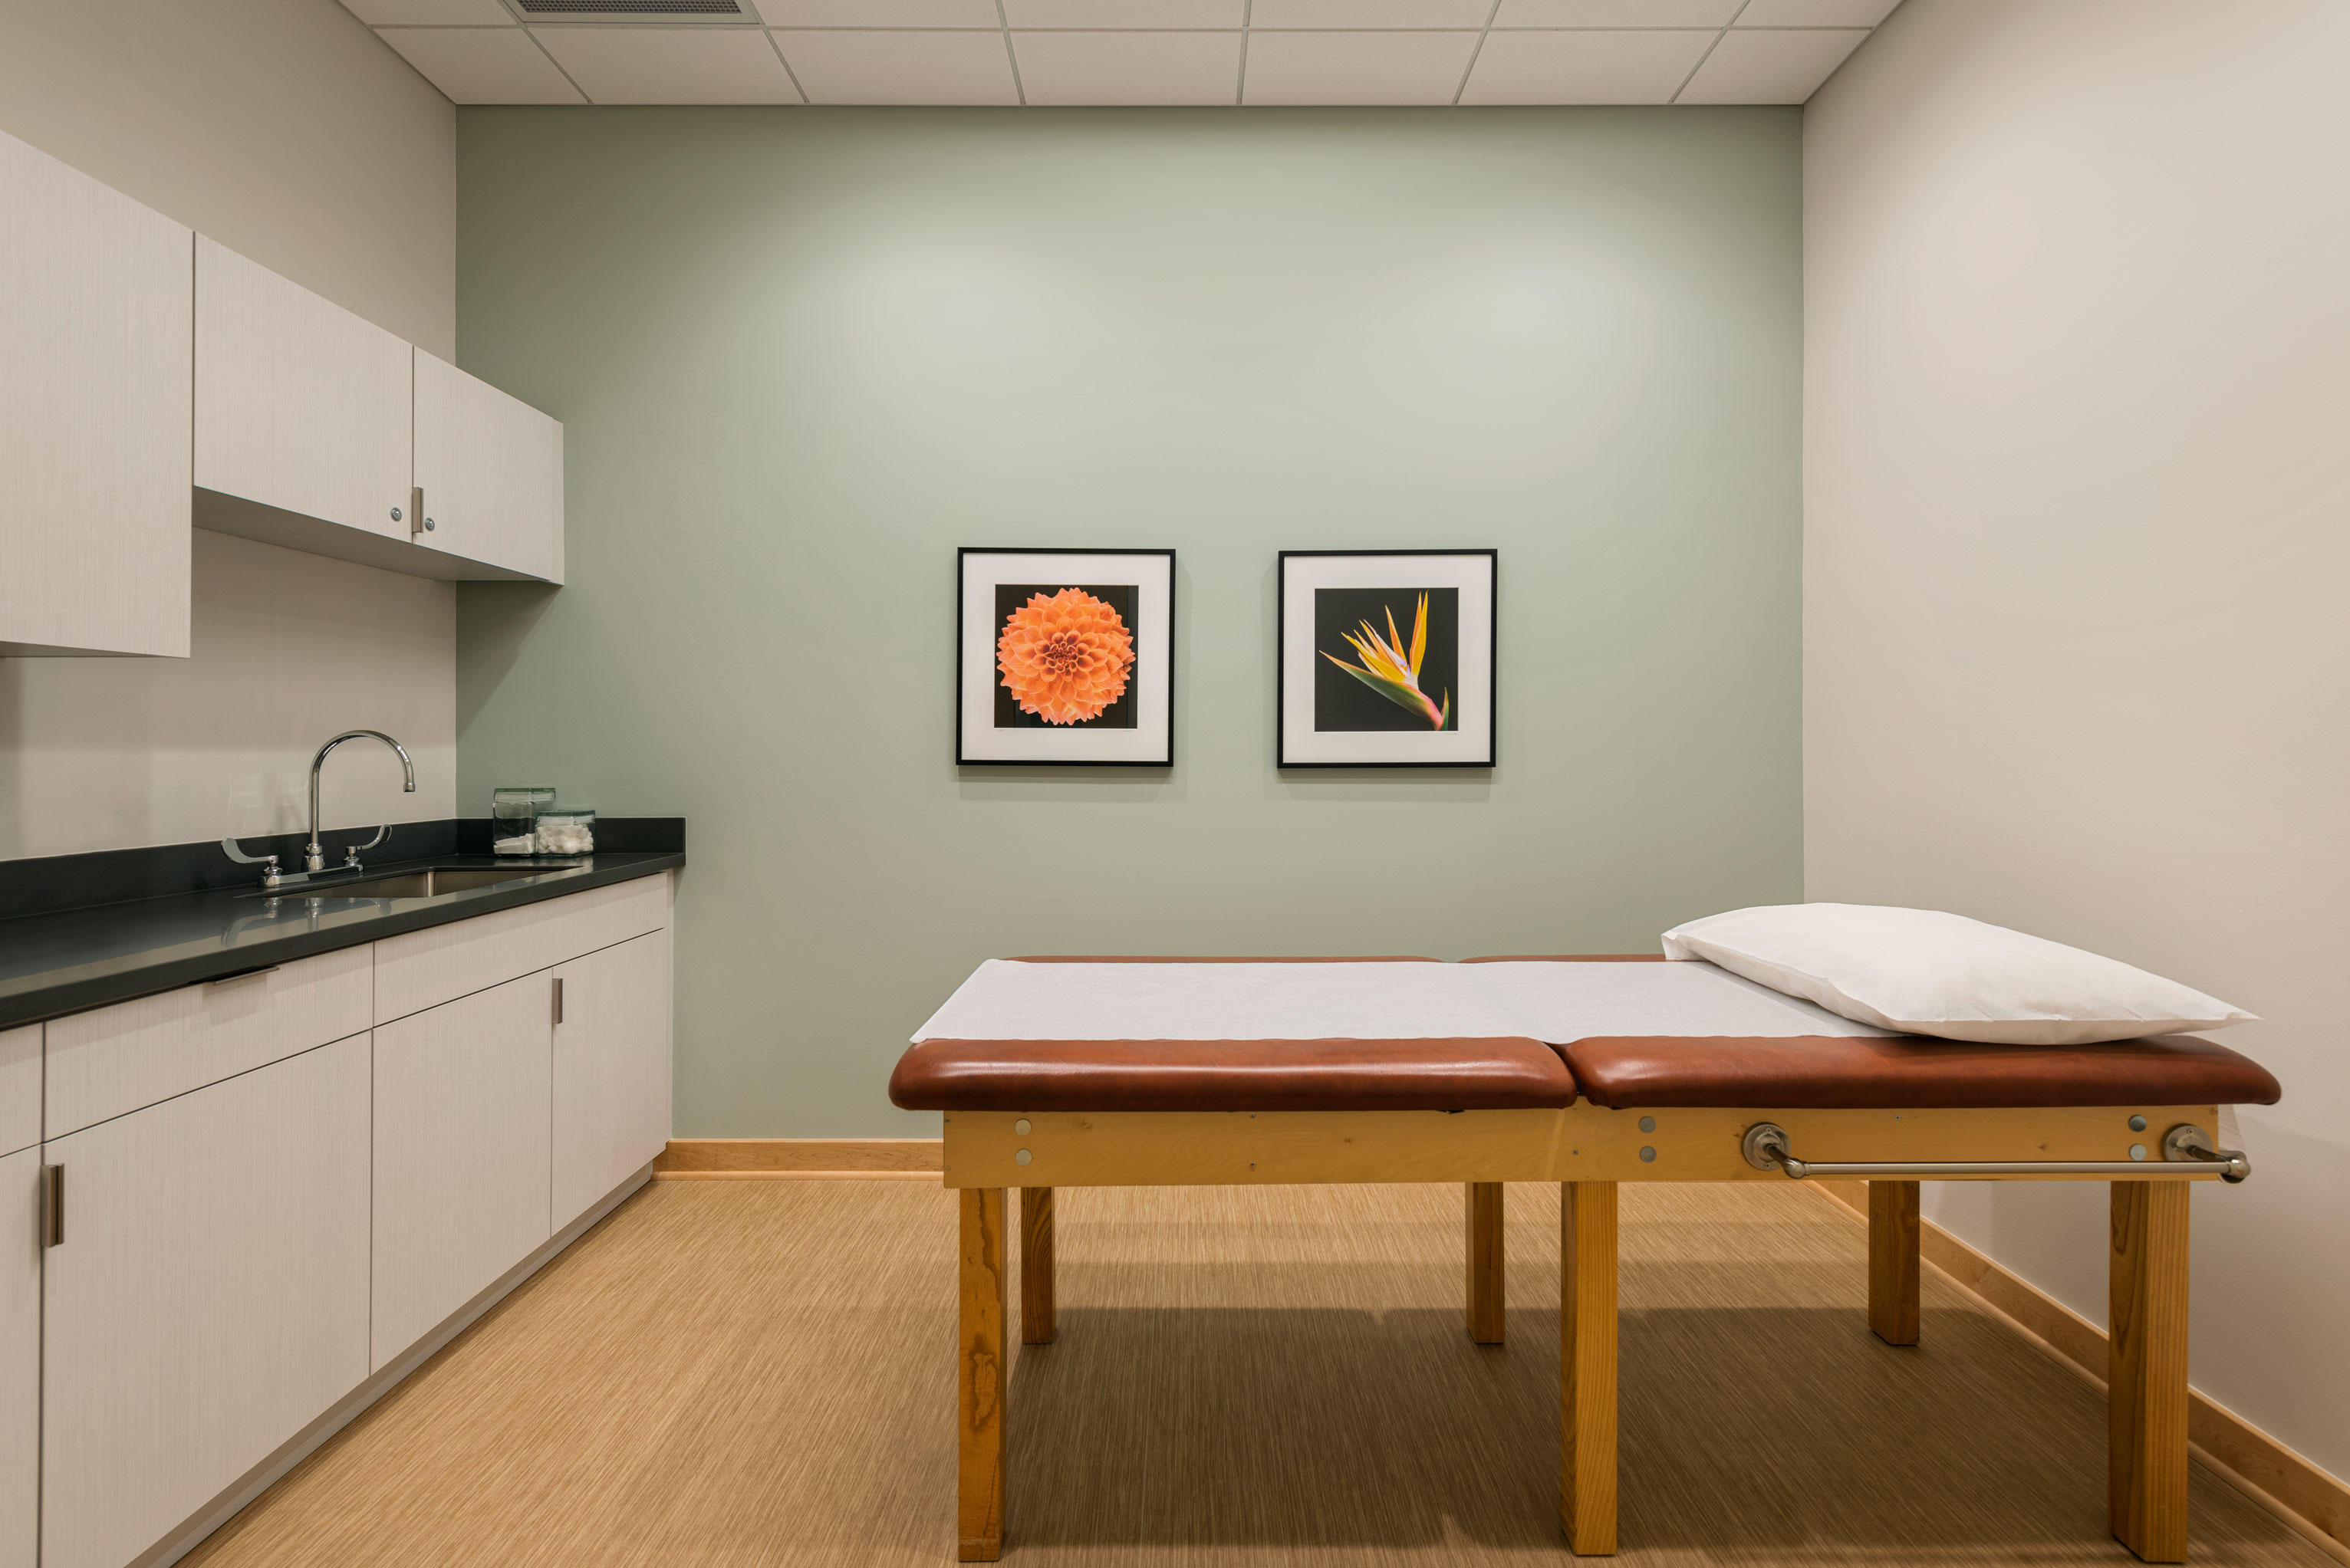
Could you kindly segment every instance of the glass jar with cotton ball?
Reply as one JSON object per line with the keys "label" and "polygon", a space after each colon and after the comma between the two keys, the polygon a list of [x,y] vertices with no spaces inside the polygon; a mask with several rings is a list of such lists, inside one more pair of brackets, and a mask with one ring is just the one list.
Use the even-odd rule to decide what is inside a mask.
{"label": "glass jar with cotton ball", "polygon": [[492,806],[492,853],[499,857],[529,856],[537,853],[536,833],[539,813],[553,805],[557,792],[552,786],[511,786],[494,789]]}
{"label": "glass jar with cotton ball", "polygon": [[551,805],[541,808],[536,818],[537,853],[544,855],[582,855],[593,853],[595,846],[595,828],[597,814],[593,808],[575,805]]}

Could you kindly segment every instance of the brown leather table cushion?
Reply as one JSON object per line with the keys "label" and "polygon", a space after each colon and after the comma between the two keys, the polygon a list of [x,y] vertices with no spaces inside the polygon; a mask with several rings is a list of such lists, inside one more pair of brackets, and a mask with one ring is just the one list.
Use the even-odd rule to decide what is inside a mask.
{"label": "brown leather table cushion", "polygon": [[1558,1047],[1586,1099],[1607,1107],[1963,1108],[2140,1105],[2272,1104],[2282,1096],[2278,1081],[2262,1066],[2221,1045],[2187,1035],[2068,1046],[1993,1045],[1902,1037],[1593,1037]]}
{"label": "brown leather table cushion", "polygon": [[889,1098],[901,1108],[931,1110],[1071,1111],[1446,1110],[1562,1107],[1575,1101],[1575,1085],[1555,1049],[1528,1038],[1392,1040],[1044,1041],[927,1040],[905,1052],[890,1079]]}

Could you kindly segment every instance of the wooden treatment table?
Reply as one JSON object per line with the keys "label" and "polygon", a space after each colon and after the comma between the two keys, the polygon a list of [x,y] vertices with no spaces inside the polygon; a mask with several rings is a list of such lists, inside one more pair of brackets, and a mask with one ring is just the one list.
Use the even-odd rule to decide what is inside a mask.
{"label": "wooden treatment table", "polygon": [[1068,1186],[1454,1182],[1466,1188],[1467,1332],[1480,1345],[1503,1342],[1503,1183],[1562,1183],[1560,1517],[1575,1554],[1612,1554],[1617,1538],[1617,1186],[1625,1181],[1784,1181],[1793,1177],[1870,1178],[1870,1327],[1888,1345],[1916,1344],[1919,1322],[1918,1179],[2109,1180],[2111,1188],[2108,1512],[2113,1533],[2147,1562],[2182,1562],[2187,1536],[2188,1180],[2241,1179],[2249,1167],[2212,1148],[2220,1106],[2277,1100],[2276,1079],[2227,1048],[2188,1036],[2067,1047],[1989,1046],[1883,1035],[1702,964],[1607,957],[1475,960],[1489,970],[1421,961],[1031,959],[985,964],[926,1027],[893,1073],[889,1096],[900,1107],[944,1111],[945,1186],[961,1191],[958,1524],[961,1560],[994,1561],[1003,1549],[1006,1371],[1005,1189],[1021,1189],[1023,1342],[1055,1338],[1053,1193]]}

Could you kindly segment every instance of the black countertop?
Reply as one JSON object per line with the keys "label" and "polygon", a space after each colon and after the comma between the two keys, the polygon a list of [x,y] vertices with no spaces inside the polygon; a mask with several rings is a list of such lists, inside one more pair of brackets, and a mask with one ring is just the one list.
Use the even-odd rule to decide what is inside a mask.
{"label": "black countertop", "polygon": [[479,867],[511,866],[525,879],[423,898],[336,895],[332,887],[290,887],[273,898],[254,887],[192,892],[0,920],[0,1028],[22,1024],[684,867],[683,852],[605,852],[572,860],[562,869],[533,876],[526,862],[500,862],[484,856],[442,855],[403,865],[369,865],[366,876],[378,877],[430,866]]}

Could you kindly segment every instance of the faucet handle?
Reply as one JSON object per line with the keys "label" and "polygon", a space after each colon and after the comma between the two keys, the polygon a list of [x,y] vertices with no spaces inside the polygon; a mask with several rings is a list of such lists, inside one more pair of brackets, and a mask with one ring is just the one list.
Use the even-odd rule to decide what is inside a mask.
{"label": "faucet handle", "polygon": [[357,871],[364,868],[359,858],[360,850],[371,849],[383,843],[388,835],[389,824],[379,826],[373,837],[363,843],[357,843],[348,846],[342,869]]}
{"label": "faucet handle", "polygon": [[262,881],[264,888],[276,888],[282,879],[279,868],[279,857],[275,854],[256,857],[244,854],[234,837],[224,837],[221,844],[224,851],[234,861],[241,864],[258,865],[265,867]]}

